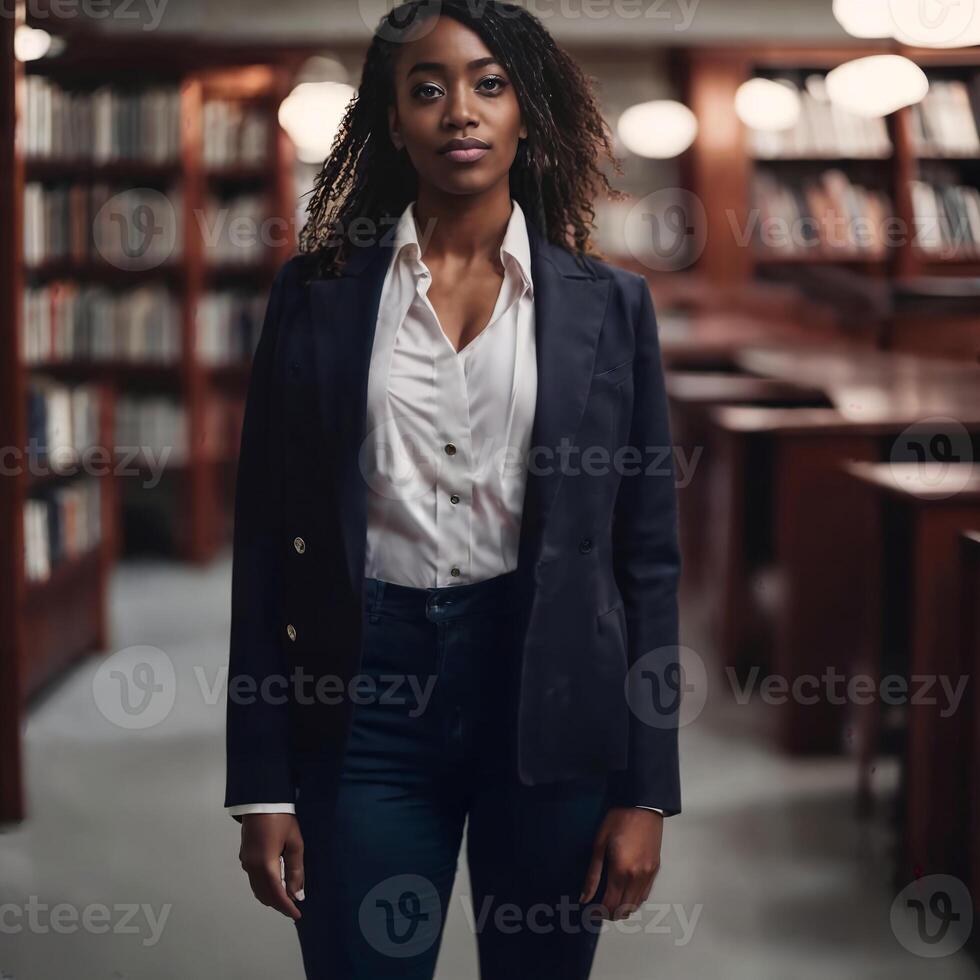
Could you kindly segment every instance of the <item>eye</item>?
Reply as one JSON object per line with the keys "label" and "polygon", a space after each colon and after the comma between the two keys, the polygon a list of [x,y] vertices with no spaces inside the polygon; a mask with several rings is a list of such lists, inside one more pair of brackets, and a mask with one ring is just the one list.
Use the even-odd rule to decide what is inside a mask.
{"label": "eye", "polygon": [[413,90],[412,94],[416,97],[420,97],[426,101],[431,101],[441,93],[441,89],[432,83],[422,83]]}
{"label": "eye", "polygon": [[485,89],[483,90],[493,94],[501,92],[508,84],[506,80],[500,76],[492,75],[484,78],[479,82],[477,87],[479,88],[487,83],[492,83],[496,86],[491,89]]}

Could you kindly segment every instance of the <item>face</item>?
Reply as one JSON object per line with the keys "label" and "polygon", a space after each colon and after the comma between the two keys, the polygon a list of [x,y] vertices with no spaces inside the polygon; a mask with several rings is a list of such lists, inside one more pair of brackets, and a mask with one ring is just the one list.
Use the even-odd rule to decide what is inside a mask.
{"label": "face", "polygon": [[421,182],[448,194],[476,194],[507,178],[518,148],[518,139],[527,135],[514,88],[503,65],[497,63],[479,35],[450,17],[439,17],[435,24],[423,24],[418,38],[404,42],[395,64],[395,105],[389,108],[389,126],[394,146],[406,149]]}

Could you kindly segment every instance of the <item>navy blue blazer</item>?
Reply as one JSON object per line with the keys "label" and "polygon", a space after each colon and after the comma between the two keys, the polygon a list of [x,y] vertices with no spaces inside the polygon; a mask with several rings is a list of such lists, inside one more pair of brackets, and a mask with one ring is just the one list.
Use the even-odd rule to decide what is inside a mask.
{"label": "navy blue blazer", "polygon": [[[615,804],[657,806],[669,815],[680,811],[677,739],[678,547],[674,471],[656,319],[648,285],[641,276],[590,257],[581,261],[547,240],[528,222],[535,307],[538,385],[519,549],[523,662],[517,711],[519,779],[529,785],[607,772]],[[393,253],[390,234],[358,250],[338,278],[312,278],[310,256],[293,257],[275,278],[251,371],[237,473],[233,553],[225,805],[293,801],[300,762],[316,757],[328,779],[337,776],[352,709],[335,695],[359,669],[362,634],[367,485],[359,470],[359,451],[365,435],[368,369],[382,285]],[[319,678],[340,678],[327,698],[316,693]]]}

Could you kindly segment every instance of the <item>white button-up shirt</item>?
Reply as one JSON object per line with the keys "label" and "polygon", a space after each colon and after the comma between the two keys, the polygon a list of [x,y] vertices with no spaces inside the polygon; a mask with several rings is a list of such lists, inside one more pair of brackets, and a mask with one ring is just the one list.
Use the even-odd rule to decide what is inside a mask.
{"label": "white button-up shirt", "polygon": [[369,484],[365,576],[414,587],[441,587],[480,581],[516,569],[527,460],[537,392],[534,309],[529,238],[524,213],[515,200],[500,249],[504,277],[492,314],[481,332],[457,352],[443,330],[427,296],[432,276],[422,259],[412,202],[402,214],[394,234],[394,252],[382,290],[369,371],[366,443],[361,454],[361,472]]}

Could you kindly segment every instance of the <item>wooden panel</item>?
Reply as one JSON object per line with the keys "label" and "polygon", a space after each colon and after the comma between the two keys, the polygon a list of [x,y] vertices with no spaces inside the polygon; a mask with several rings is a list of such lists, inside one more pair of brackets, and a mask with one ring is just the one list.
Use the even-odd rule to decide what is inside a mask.
{"label": "wooden panel", "polygon": [[[13,36],[17,20],[5,13],[0,21],[0,214],[10,217],[0,238],[0,447],[23,446],[25,385],[19,368],[20,250],[22,239],[21,190],[23,178],[15,147],[16,105],[20,67],[13,55]],[[23,588],[23,498],[26,476],[22,472],[5,473],[0,476],[0,600],[0,821],[18,820],[24,816],[23,781],[20,746],[21,712],[20,708],[22,629],[19,612]]]}

